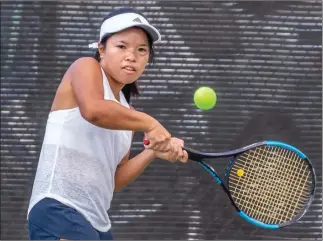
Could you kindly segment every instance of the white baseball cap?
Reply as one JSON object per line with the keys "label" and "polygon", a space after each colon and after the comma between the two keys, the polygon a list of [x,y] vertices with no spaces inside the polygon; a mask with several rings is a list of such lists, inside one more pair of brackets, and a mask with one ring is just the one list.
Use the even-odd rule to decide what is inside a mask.
{"label": "white baseball cap", "polygon": [[[126,29],[132,27],[139,27],[145,30],[147,34],[149,34],[153,42],[157,42],[161,40],[161,36],[158,30],[148,22],[148,20],[140,13],[133,9],[129,8],[122,8],[124,9],[119,9],[111,13],[106,17],[101,25],[100,32],[100,36],[99,43],[105,37],[112,34]],[[89,44],[89,48],[98,48],[98,42]]]}

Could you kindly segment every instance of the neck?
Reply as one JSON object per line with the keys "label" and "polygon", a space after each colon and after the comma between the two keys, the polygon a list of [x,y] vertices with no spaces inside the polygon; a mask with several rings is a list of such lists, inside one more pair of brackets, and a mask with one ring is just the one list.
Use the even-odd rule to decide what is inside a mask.
{"label": "neck", "polygon": [[119,94],[122,89],[125,85],[119,82],[112,77],[102,68],[106,76],[108,81],[113,94],[116,100],[120,101],[120,96]]}

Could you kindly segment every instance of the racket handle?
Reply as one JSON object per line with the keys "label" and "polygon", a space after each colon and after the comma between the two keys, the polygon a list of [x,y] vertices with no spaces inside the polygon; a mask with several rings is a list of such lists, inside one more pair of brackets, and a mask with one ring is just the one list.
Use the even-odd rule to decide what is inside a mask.
{"label": "racket handle", "polygon": [[[183,150],[185,150],[188,154],[189,159],[193,160],[194,161],[198,161],[198,162],[205,157],[202,154],[198,153],[194,150],[187,147],[184,147]],[[145,145],[149,145],[150,143],[150,141],[144,138],[143,139],[143,144]]]}
{"label": "racket handle", "polygon": [[[185,148],[184,146],[183,150],[187,151],[187,152],[189,156],[189,158],[197,155],[196,153],[192,152],[193,151],[188,148]],[[150,141],[144,138],[143,140],[143,144],[145,145],[149,145],[150,143]],[[192,160],[197,160],[201,159],[200,156],[196,156],[198,157]]]}

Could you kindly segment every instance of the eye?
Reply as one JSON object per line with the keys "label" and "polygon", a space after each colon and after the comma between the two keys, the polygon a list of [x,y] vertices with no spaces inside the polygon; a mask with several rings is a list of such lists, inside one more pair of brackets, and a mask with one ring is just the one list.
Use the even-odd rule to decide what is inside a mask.
{"label": "eye", "polygon": [[117,45],[118,48],[122,49],[126,49],[126,46],[124,45]]}
{"label": "eye", "polygon": [[146,54],[148,51],[148,49],[143,47],[139,47],[141,48],[138,48],[138,52],[141,54]]}

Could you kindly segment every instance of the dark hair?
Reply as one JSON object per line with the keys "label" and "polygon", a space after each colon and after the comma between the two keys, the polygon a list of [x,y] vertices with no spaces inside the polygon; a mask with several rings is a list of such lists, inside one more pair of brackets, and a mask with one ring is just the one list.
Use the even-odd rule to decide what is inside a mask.
{"label": "dark hair", "polygon": [[[128,84],[123,87],[122,91],[128,103],[130,103],[131,96],[138,96],[140,95],[138,87],[136,81],[134,83]],[[149,63],[153,63],[154,61],[154,56],[155,54],[154,50],[153,41],[150,35],[143,29],[146,33],[148,40],[149,47],[150,51],[149,56]],[[107,19],[122,12],[126,11],[129,9],[120,9],[118,10],[113,12],[109,15],[104,18],[101,24]],[[103,46],[104,50],[106,47],[106,40],[114,34],[108,34],[104,36],[100,42]],[[97,50],[94,56],[95,59],[99,62],[100,62],[100,54],[98,50]],[[134,12],[134,10],[130,8],[129,11]],[[135,12],[137,13],[143,16],[140,12]]]}

